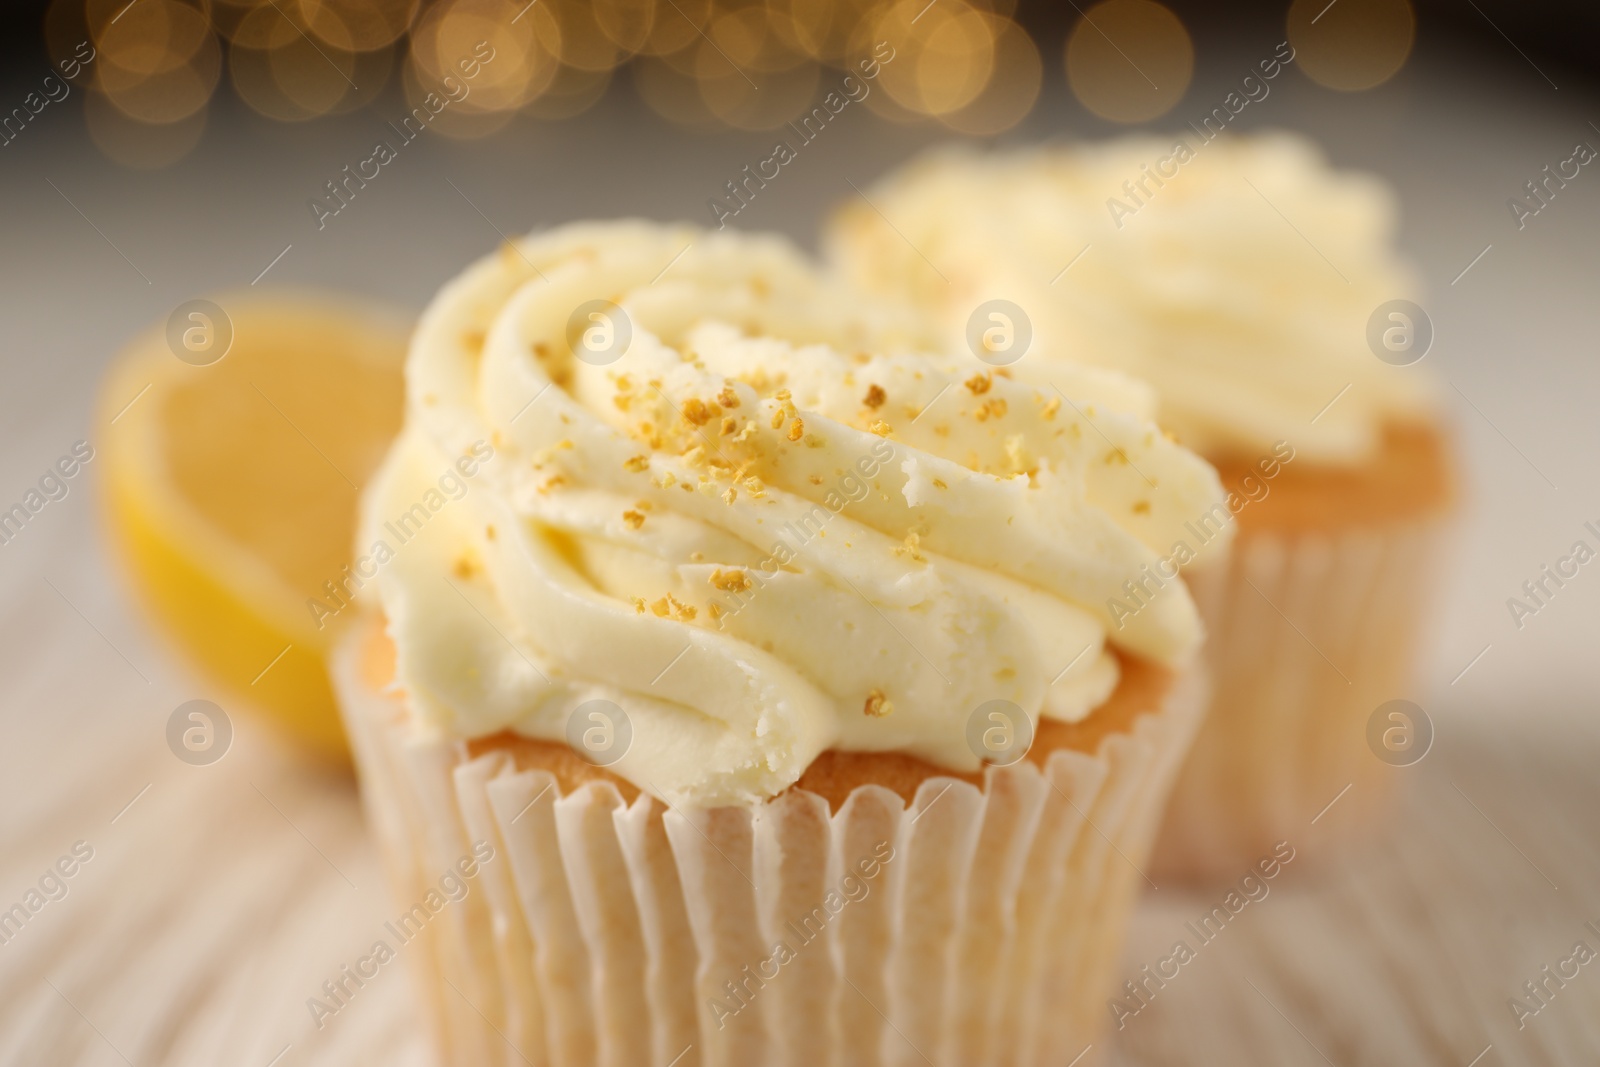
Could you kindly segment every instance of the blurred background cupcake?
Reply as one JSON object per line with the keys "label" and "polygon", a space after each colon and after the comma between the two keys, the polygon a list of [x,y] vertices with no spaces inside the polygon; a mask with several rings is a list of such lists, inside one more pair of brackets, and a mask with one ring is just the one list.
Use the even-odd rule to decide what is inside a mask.
{"label": "blurred background cupcake", "polygon": [[[1369,745],[1369,722],[1386,702],[1410,696],[1412,661],[1454,492],[1450,445],[1436,407],[1434,381],[1417,365],[1433,342],[1416,283],[1394,250],[1395,198],[1374,178],[1331,170],[1311,143],[1290,135],[1223,136],[1227,110],[1175,135],[990,154],[951,150],[927,156],[889,178],[836,217],[831,239],[837,266],[872,292],[908,297],[942,315],[949,334],[1022,379],[1047,385],[1066,361],[1118,368],[1156,387],[1161,425],[1217,465],[1229,497],[1224,507],[1189,517],[1170,554],[1176,563],[1224,529],[1239,531],[1231,559],[1186,570],[1206,618],[1216,688],[1210,715],[1174,796],[1155,864],[1164,873],[1231,876],[1349,789],[1351,807],[1378,805],[1387,768],[1373,751],[1404,753],[1426,739],[1402,707],[1378,717],[1378,750]],[[1152,584],[1132,574],[1118,613],[1135,618]],[[1282,66],[1275,60],[1243,84],[1263,91]]]}
{"label": "blurred background cupcake", "polygon": [[781,239],[614,222],[574,225],[505,246],[444,288],[417,328],[407,369],[407,426],[365,497],[355,572],[375,584],[381,609],[348,631],[334,669],[368,804],[404,900],[424,901],[407,929],[446,1062],[767,1063],[1066,1062],[1086,1049],[1106,1016],[1102,1001],[1163,801],[1205,700],[1198,613],[1183,584],[1171,582],[1132,626],[1113,627],[1102,606],[1125,571],[1152,566],[1185,517],[1223,499],[1213,470],[1133,411],[1149,395],[1105,371],[1062,372],[1068,396],[915,352],[917,321],[861,302],[822,279]]}

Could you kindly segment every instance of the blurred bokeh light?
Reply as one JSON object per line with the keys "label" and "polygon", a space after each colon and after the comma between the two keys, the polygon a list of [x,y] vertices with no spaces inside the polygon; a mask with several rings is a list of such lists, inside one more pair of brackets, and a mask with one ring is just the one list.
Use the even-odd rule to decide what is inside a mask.
{"label": "blurred bokeh light", "polygon": [[1296,52],[1296,61],[1309,78],[1328,88],[1346,91],[1368,90],[1388,80],[1402,68],[1411,52],[1415,37],[1416,19],[1409,0],[1343,0],[1332,6],[1325,0],[1296,0],[1289,12],[1287,22],[1288,39]]}
{"label": "blurred bokeh light", "polygon": [[[626,80],[656,113],[689,129],[775,130],[800,120],[836,92],[897,123],[938,124],[960,134],[986,136],[1006,132],[1028,116],[1050,75],[1038,42],[1008,0],[55,0],[45,20],[46,45],[58,63],[92,48],[87,119],[95,142],[111,158],[132,167],[159,167],[181,158],[200,139],[213,95],[229,91],[260,115],[281,122],[304,122],[390,100],[401,119],[422,109],[437,132],[462,139],[490,135],[522,115],[548,120],[578,116],[604,98],[622,67],[632,68]],[[1064,52],[1066,81],[1082,106],[1101,119],[1130,124],[1160,118],[1183,97],[1193,74],[1196,48],[1180,16],[1156,0],[1106,0],[1068,13]],[[1405,65],[1415,36],[1416,17],[1403,0],[1317,0],[1293,3],[1286,27],[1308,76],[1333,89],[1358,90],[1380,84]]]}
{"label": "blurred bokeh light", "polygon": [[1091,112],[1115,122],[1132,123],[1154,120],[1173,108],[1187,89],[1193,73],[1194,51],[1190,36],[1182,22],[1170,9],[1152,0],[1106,0],[1086,10],[1070,36],[1066,50],[1066,71],[1073,93]]}

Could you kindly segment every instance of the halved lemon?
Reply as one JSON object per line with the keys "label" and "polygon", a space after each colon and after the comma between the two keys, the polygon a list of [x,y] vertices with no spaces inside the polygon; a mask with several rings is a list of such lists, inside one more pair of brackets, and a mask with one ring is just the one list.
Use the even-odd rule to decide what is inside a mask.
{"label": "halved lemon", "polygon": [[264,711],[304,744],[322,755],[346,759],[347,750],[323,661],[340,616],[354,615],[346,566],[350,563],[359,493],[400,427],[403,404],[402,366],[410,320],[394,310],[318,297],[247,293],[186,304],[115,359],[102,388],[95,426],[110,539],[141,601],[227,698]]}

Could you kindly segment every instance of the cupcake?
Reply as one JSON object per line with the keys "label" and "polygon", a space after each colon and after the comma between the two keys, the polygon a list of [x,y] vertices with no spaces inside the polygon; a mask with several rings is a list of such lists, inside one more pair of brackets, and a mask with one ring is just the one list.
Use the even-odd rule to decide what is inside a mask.
{"label": "cupcake", "polygon": [[1181,580],[1168,580],[1135,618],[1114,625],[1104,607],[1129,571],[1155,567],[1186,516],[1225,499],[1213,468],[1155,430],[1150,392],[1114,372],[1066,367],[1048,392],[930,347],[922,316],[864,300],[822,275],[780,239],[621,222],[574,225],[506,245],[445,287],[419,322],[408,363],[406,425],[364,497],[355,568],[367,614],[343,635],[333,668],[369,811],[406,910],[389,931],[416,966],[443,1060],[454,1065],[1066,1063],[1094,1039],[1120,941],[1164,800],[1206,700],[1199,611]]}
{"label": "cupcake", "polygon": [[1330,170],[1309,143],[1286,134],[1203,141],[1186,135],[988,155],[949,150],[913,164],[837,216],[828,239],[840,269],[867,292],[903,297],[942,318],[948,336],[981,339],[999,323],[1010,346],[981,354],[1008,363],[1018,381],[1045,383],[1071,363],[1123,370],[1154,385],[1160,424],[1216,465],[1228,494],[1226,508],[1187,517],[1180,540],[1192,547],[1225,529],[1238,532],[1231,555],[1185,569],[1209,631],[1206,653],[1214,679],[1213,707],[1175,790],[1154,862],[1162,873],[1232,878],[1343,796],[1345,808],[1322,832],[1346,833],[1364,821],[1348,809],[1378,807],[1388,778],[1368,742],[1368,721],[1382,703],[1405,696],[1443,524],[1452,500],[1452,463],[1432,381],[1416,365],[1432,338],[1425,314],[1409,303],[1416,284],[1393,250],[1394,198],[1375,179]]}

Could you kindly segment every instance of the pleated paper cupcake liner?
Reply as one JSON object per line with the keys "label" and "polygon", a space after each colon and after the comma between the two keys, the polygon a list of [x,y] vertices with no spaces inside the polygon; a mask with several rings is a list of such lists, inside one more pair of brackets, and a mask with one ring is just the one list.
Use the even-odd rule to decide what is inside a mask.
{"label": "pleated paper cupcake liner", "polygon": [[[1237,878],[1281,840],[1296,842],[1315,834],[1324,845],[1348,845],[1383,808],[1397,775],[1368,745],[1368,720],[1382,703],[1411,696],[1411,674],[1420,632],[1434,589],[1446,526],[1441,521],[1388,528],[1313,535],[1242,534],[1228,560],[1186,576],[1209,630],[1204,655],[1212,670],[1213,702],[1173,792],[1152,862],[1156,878],[1202,881]],[[1311,821],[1338,797],[1338,803],[1312,830]],[[1324,858],[1337,851],[1319,847]]]}
{"label": "pleated paper cupcake liner", "polygon": [[[1059,749],[1039,768],[1028,762],[987,770],[982,787],[942,776],[923,782],[908,807],[897,793],[873,784],[854,789],[835,812],[819,795],[796,789],[758,807],[684,811],[641,794],[630,804],[611,782],[592,782],[566,792],[549,771],[518,769],[510,751],[492,749],[474,758],[460,742],[419,739],[403,703],[363,682],[354,640],[335,656],[335,674],[370,813],[403,907],[424,902],[409,947],[443,1063],[476,1067],[523,1064],[558,1067],[695,1067],[1066,1064],[1093,1042],[1103,1025],[1115,961],[1166,795],[1206,702],[1204,668],[1187,671],[1130,730],[1105,737],[1094,755]],[[440,908],[426,921],[428,893],[468,855],[480,859],[461,899],[433,895]]]}

